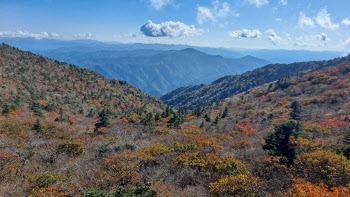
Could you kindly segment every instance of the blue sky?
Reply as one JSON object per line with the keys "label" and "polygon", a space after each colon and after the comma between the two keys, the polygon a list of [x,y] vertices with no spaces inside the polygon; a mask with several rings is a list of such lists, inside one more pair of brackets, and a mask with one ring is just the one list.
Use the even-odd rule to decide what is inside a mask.
{"label": "blue sky", "polygon": [[160,43],[232,48],[289,49],[350,51],[350,0],[211,0],[63,0],[0,0],[0,36],[27,37],[65,39],[91,39],[103,41],[112,41],[128,43]]}

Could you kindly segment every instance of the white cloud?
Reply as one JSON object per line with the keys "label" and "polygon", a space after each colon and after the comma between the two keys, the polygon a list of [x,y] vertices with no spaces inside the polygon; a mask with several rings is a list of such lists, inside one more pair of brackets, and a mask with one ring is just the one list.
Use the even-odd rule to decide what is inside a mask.
{"label": "white cloud", "polygon": [[229,35],[234,38],[257,38],[261,37],[261,31],[260,33],[259,29],[251,30],[245,29],[241,29],[243,30],[237,30],[229,32]]}
{"label": "white cloud", "polygon": [[233,16],[238,17],[239,17],[239,14],[231,11],[230,5],[226,2],[223,2],[221,5],[219,1],[220,0],[216,0],[212,2],[213,6],[213,7],[209,8],[211,7],[198,6],[197,9],[197,22],[200,24],[202,24],[208,21],[216,21],[218,17],[219,18],[223,18],[227,17],[231,12]]}
{"label": "white cloud", "polygon": [[318,35],[316,35],[316,38],[321,41],[327,41],[328,39],[328,38],[327,34],[323,33],[322,33]]}
{"label": "white cloud", "polygon": [[303,27],[305,26],[314,27],[314,22],[311,18],[306,16],[301,12],[299,14],[299,18],[298,22],[299,26]]}
{"label": "white cloud", "polygon": [[316,20],[317,24],[318,24],[322,27],[329,30],[335,30],[339,28],[339,24],[335,23],[332,23],[332,22],[330,18],[330,14],[327,12],[326,8],[325,8],[321,10],[318,14],[316,18]]}
{"label": "white cloud", "polygon": [[83,32],[85,33],[80,33],[73,35],[76,37],[80,39],[87,39],[92,37],[92,34],[88,32]]}
{"label": "white cloud", "polygon": [[349,18],[346,18],[341,21],[341,22],[343,25],[350,26],[350,22]]}
{"label": "white cloud", "polygon": [[274,29],[270,29],[265,32],[268,36],[268,40],[273,41],[271,42],[275,45],[279,44],[282,40],[282,38],[277,35],[274,31]]}
{"label": "white cloud", "polygon": [[173,3],[173,0],[149,0],[149,3],[152,8],[156,10],[160,10],[165,6]]}
{"label": "white cloud", "polygon": [[282,5],[286,6],[288,4],[287,0],[281,0],[280,3]]}
{"label": "white cloud", "polygon": [[283,20],[280,18],[275,18],[276,23],[277,22],[281,22]]}
{"label": "white cloud", "polygon": [[197,34],[198,32],[194,26],[195,25],[192,25],[188,26],[181,22],[176,22],[170,21],[159,24],[153,23],[153,22],[149,20],[140,28],[140,30],[145,36],[150,37],[179,37],[184,36]]}
{"label": "white cloud", "polygon": [[26,31],[18,30],[14,32],[9,31],[7,32],[0,32],[0,37],[29,37],[37,39],[50,38],[56,38],[61,37],[60,35],[54,32],[49,33],[47,32],[34,33]]}
{"label": "white cloud", "polygon": [[344,43],[343,47],[344,45],[344,49],[347,53],[348,51],[349,56],[350,54],[350,38],[348,38]]}
{"label": "white cloud", "polygon": [[265,5],[269,3],[269,0],[248,0],[251,5],[255,5],[257,8],[263,7],[261,6]]}

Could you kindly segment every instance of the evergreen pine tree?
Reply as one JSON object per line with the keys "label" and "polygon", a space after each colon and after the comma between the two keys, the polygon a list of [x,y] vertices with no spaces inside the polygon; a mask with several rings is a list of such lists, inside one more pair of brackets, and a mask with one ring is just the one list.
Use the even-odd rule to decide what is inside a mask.
{"label": "evergreen pine tree", "polygon": [[300,135],[299,131],[301,130],[301,125],[297,122],[293,120],[289,120],[291,121],[287,121],[280,124],[275,125],[275,130],[274,132],[268,133],[268,135],[264,137],[265,143],[266,144],[262,144],[262,148],[269,151],[269,155],[276,156],[284,156],[288,158],[289,163],[293,163],[294,159],[295,159],[296,155],[295,145],[290,142],[290,137],[293,136],[296,138]]}
{"label": "evergreen pine tree", "polygon": [[227,117],[228,113],[228,108],[226,106],[225,109],[221,117],[222,118],[223,118]]}
{"label": "evergreen pine tree", "polygon": [[297,100],[294,100],[290,105],[290,107],[292,110],[289,115],[290,115],[290,118],[294,120],[299,121],[301,118],[301,114],[302,110],[301,105]]}
{"label": "evergreen pine tree", "polygon": [[37,123],[33,125],[33,129],[39,133],[43,133],[43,128],[41,124],[39,119],[37,119],[36,122]]}
{"label": "evergreen pine tree", "polygon": [[103,109],[99,114],[99,123],[98,121],[95,125],[95,130],[96,132],[99,128],[103,127],[107,127],[108,129],[111,125],[111,122],[110,124],[109,119],[108,114],[107,114],[105,109]]}
{"label": "evergreen pine tree", "polygon": [[8,106],[7,102],[6,104],[4,104],[2,112],[3,114],[7,114],[11,112],[11,108],[9,104]]}

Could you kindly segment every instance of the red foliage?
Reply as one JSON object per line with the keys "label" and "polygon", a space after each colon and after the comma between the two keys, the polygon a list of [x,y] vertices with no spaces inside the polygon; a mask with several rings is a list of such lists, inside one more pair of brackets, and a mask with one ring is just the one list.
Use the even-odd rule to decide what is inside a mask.
{"label": "red foliage", "polygon": [[345,85],[346,83],[347,82],[343,81],[341,82],[337,85],[332,88],[334,89],[338,89]]}

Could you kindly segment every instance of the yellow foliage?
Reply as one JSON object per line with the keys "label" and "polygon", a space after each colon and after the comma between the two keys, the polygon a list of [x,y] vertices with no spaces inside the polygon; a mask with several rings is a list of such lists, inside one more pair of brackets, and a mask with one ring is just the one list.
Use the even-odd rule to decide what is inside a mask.
{"label": "yellow foliage", "polygon": [[210,184],[210,194],[214,196],[255,196],[255,188],[254,188],[257,184],[258,180],[257,178],[250,174],[237,174],[239,175],[224,177],[220,179],[216,182]]}
{"label": "yellow foliage", "polygon": [[146,147],[138,152],[138,153],[142,159],[143,160],[154,160],[156,156],[166,153],[171,151],[171,148],[161,144],[153,144],[153,145]]}
{"label": "yellow foliage", "polygon": [[332,187],[342,185],[349,183],[350,179],[350,164],[349,160],[345,157],[329,150],[322,149],[311,152],[307,153],[302,153],[298,155],[295,161],[296,166],[305,173],[305,177],[308,177],[308,180],[312,182],[324,182],[327,186]]}
{"label": "yellow foliage", "polygon": [[175,164],[182,166],[199,167],[216,172],[219,174],[225,174],[230,175],[242,173],[246,172],[246,169],[241,161],[235,159],[231,156],[225,156],[221,157],[218,155],[214,153],[209,153],[205,155],[201,152],[196,152],[194,153],[183,153],[174,159]]}
{"label": "yellow foliage", "polygon": [[108,188],[119,185],[123,185],[131,183],[141,182],[141,175],[137,172],[141,166],[139,155],[134,152],[130,150],[124,150],[122,154],[117,154],[108,157],[103,160],[102,165],[105,170],[102,175],[103,182],[100,184],[104,187],[108,187]]}
{"label": "yellow foliage", "polygon": [[205,167],[206,165],[206,160],[204,154],[201,152],[197,152],[193,153],[183,153],[174,159],[174,161],[177,165],[184,166],[201,167]]}
{"label": "yellow foliage", "polygon": [[83,140],[79,139],[74,139],[72,140],[65,140],[60,143],[58,147],[58,152],[65,152],[67,155],[72,156],[76,156],[81,155],[84,153],[85,149],[85,143]]}

